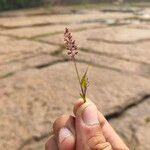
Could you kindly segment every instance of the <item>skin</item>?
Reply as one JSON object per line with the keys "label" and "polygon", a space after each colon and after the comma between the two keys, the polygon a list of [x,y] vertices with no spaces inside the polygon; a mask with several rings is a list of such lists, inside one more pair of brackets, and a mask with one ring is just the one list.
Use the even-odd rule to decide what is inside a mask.
{"label": "skin", "polygon": [[[124,143],[117,133],[114,130],[105,118],[102,113],[98,111],[94,103],[89,100],[85,103],[84,104],[82,99],[78,100],[74,106],[73,110],[75,117],[73,116],[63,115],[56,119],[53,125],[53,127],[54,135],[50,137],[50,139],[46,142],[45,149],[46,150],[129,150],[129,149]],[[97,113],[98,120],[99,122],[95,124],[89,125],[85,124],[83,120],[83,112],[84,114],[86,108],[92,105],[94,109]],[[60,142],[59,140],[59,136],[60,130],[63,128],[67,128],[72,134],[64,139],[64,140]]]}

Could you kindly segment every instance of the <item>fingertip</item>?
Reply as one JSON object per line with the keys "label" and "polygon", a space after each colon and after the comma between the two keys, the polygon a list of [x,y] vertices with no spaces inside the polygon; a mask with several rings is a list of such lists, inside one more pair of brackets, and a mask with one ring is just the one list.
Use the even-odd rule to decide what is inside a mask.
{"label": "fingertip", "polygon": [[73,116],[65,115],[63,115],[61,116],[55,120],[54,125],[53,123],[53,128],[56,139],[59,149],[60,150],[70,150],[74,149],[75,143],[75,121]]}
{"label": "fingertip", "polygon": [[56,134],[58,132],[60,128],[66,124],[66,122],[68,122],[70,116],[66,115],[62,115],[54,121],[53,126],[53,130]]}
{"label": "fingertip", "polygon": [[[76,113],[78,109],[79,108],[84,104],[85,104],[83,99],[81,98],[77,100],[74,105],[73,110],[74,115],[76,116]],[[90,102],[94,104],[90,99],[86,98],[86,103],[89,103]]]}
{"label": "fingertip", "polygon": [[74,136],[69,129],[65,128],[61,128],[63,129],[60,129],[58,139],[58,145],[60,146],[58,146],[60,150],[70,150],[74,149],[75,145],[75,137]]}
{"label": "fingertip", "polygon": [[53,130],[56,135],[62,127],[68,127],[72,132],[73,133],[75,134],[74,128],[75,128],[74,126],[75,122],[75,118],[72,116],[66,115],[62,115],[54,121],[53,126]]}
{"label": "fingertip", "polygon": [[77,100],[74,105],[73,110],[74,115],[76,116],[77,109],[84,103],[83,98],[82,100],[81,98]]}

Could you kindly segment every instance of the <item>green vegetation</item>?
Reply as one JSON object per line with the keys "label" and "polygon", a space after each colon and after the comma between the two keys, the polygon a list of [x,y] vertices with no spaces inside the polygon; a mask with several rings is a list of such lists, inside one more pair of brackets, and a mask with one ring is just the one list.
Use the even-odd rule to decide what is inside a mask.
{"label": "green vegetation", "polygon": [[118,6],[116,7],[124,5],[126,6],[130,5],[128,6],[146,7],[150,5],[149,0],[115,0],[0,0],[0,11],[3,10],[18,9],[32,7],[37,6],[41,6],[43,5],[50,8],[51,9],[53,9],[53,5],[62,6],[66,5],[70,7],[71,5],[74,9],[74,7],[79,8],[79,9],[83,7],[86,8],[91,8],[91,4],[92,5],[95,7],[114,6],[112,7]]}
{"label": "green vegetation", "polygon": [[17,9],[29,7],[38,6],[42,3],[42,0],[0,0],[0,10],[6,10],[13,9]]}

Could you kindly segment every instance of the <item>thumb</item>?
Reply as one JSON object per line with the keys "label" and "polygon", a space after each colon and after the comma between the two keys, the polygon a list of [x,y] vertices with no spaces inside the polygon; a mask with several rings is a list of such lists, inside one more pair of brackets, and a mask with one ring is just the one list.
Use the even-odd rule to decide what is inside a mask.
{"label": "thumb", "polygon": [[81,105],[78,109],[76,113],[76,135],[77,139],[76,140],[76,144],[77,150],[90,150],[94,149],[99,150],[111,150],[111,146],[106,140],[102,132],[101,126],[99,121],[98,118],[98,111],[96,107],[93,103],[89,101]]}

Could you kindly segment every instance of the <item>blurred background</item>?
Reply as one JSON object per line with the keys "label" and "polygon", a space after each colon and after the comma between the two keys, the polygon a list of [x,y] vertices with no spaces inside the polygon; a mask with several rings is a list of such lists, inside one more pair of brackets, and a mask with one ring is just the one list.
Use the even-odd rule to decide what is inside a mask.
{"label": "blurred background", "polygon": [[149,150],[150,144],[149,136],[150,134],[150,46],[150,0],[45,0],[0,0],[0,149],[7,150],[39,150],[44,149],[44,143],[51,134],[51,129],[53,121],[61,114],[72,114],[72,108],[74,103],[79,97],[79,88],[73,64],[66,55],[66,52],[63,40],[63,35],[65,27],[69,28],[78,46],[79,52],[77,59],[77,64],[81,75],[89,64],[88,76],[90,84],[88,91],[88,97],[97,104],[100,111],[104,113],[106,117],[118,133],[132,150]]}

